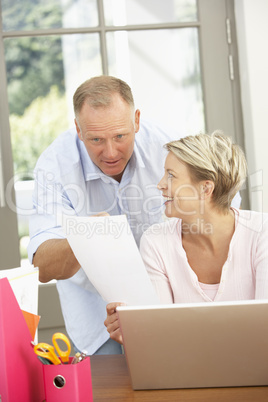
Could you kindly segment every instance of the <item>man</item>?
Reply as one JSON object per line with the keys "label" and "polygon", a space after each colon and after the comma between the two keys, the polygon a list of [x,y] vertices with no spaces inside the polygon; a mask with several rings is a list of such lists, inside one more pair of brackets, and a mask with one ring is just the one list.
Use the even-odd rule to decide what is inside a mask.
{"label": "man", "polygon": [[[156,186],[162,174],[165,154],[162,145],[179,136],[164,133],[158,128],[146,123],[140,124],[140,111],[135,109],[131,89],[124,81],[108,76],[93,77],[81,85],[74,94],[75,129],[71,129],[59,136],[39,158],[35,171],[35,186],[33,201],[36,214],[31,217],[30,230],[29,258],[39,269],[39,276],[41,283],[56,279],[63,314],[68,334],[77,350],[86,349],[89,354],[98,354],[121,353],[121,346],[110,339],[103,322],[106,317],[106,304],[94,288],[76,259],[65,237],[58,218],[64,213],[86,216],[98,215],[104,211],[112,215],[125,214],[128,220],[137,244],[143,232],[152,224],[161,221],[161,209],[155,207],[160,205],[160,195]],[[90,253],[90,249],[84,251]]]}

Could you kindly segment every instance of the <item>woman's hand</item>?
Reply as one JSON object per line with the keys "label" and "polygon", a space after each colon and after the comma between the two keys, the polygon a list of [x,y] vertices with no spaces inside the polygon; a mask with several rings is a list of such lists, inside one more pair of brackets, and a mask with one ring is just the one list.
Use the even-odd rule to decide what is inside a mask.
{"label": "woman's hand", "polygon": [[107,312],[107,317],[104,323],[110,335],[110,338],[116,341],[121,344],[123,344],[123,341],[121,332],[119,326],[118,315],[117,317],[116,307],[122,305],[120,306],[125,305],[124,303],[115,302],[107,304],[106,308]]}

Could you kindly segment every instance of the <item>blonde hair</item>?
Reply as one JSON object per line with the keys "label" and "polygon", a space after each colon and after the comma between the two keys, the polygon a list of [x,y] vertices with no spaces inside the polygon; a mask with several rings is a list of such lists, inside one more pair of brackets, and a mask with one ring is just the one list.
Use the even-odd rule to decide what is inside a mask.
{"label": "blonde hair", "polygon": [[247,173],[247,165],[244,153],[240,147],[232,142],[231,138],[225,135],[220,131],[216,131],[211,134],[200,134],[193,136],[184,137],[177,141],[173,141],[165,145],[166,149],[174,154],[188,167],[192,178],[195,182],[206,180],[210,180],[214,183],[213,200],[215,206],[222,210],[229,209],[233,198],[239,190],[246,179]]}
{"label": "blonde hair", "polygon": [[134,110],[134,101],[131,89],[127,83],[122,80],[112,76],[108,76],[102,75],[103,76],[94,77],[86,81],[79,86],[75,92],[73,98],[73,103],[74,111],[76,118],[77,118],[85,102],[94,108],[103,107],[107,107],[111,104],[112,100],[112,94],[118,93],[124,101],[128,103]]}

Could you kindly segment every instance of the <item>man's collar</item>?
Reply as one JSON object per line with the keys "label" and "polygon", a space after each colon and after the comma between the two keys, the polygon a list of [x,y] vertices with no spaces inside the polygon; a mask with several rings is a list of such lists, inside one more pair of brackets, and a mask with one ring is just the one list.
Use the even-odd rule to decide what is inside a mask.
{"label": "man's collar", "polygon": [[145,166],[144,161],[140,152],[137,146],[136,142],[135,141],[134,147],[134,151],[132,157],[134,154],[134,156],[136,160],[136,167],[145,168]]}
{"label": "man's collar", "polygon": [[94,180],[100,178],[103,173],[101,171],[92,161],[89,156],[85,147],[84,143],[81,141],[79,141],[80,154],[82,166],[84,174],[85,180],[88,181]]}

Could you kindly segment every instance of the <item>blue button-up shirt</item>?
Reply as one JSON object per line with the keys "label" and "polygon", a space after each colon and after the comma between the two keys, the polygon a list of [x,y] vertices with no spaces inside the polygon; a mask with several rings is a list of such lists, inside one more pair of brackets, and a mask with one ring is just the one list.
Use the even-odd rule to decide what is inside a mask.
{"label": "blue button-up shirt", "polygon": [[[135,138],[134,152],[125,170],[120,183],[104,174],[90,159],[83,143],[79,139],[75,129],[71,129],[59,136],[47,149],[38,160],[35,171],[35,187],[33,197],[33,203],[36,213],[30,218],[30,242],[28,251],[30,261],[38,247],[46,240],[65,237],[61,224],[62,214],[74,214],[80,216],[90,216],[105,210],[111,215],[126,214],[129,223],[138,246],[142,233],[152,224],[162,220],[161,197],[157,185],[164,172],[164,161],[166,154],[163,145],[172,140],[180,138],[174,133],[166,133],[159,128],[147,122],[143,122]],[[106,304],[102,299],[88,279],[82,267],[72,278],[56,281],[66,328],[69,335],[76,347],[81,350],[86,349],[90,355],[95,352],[109,337],[104,324],[106,316]],[[86,252],[90,253],[90,248]]]}

